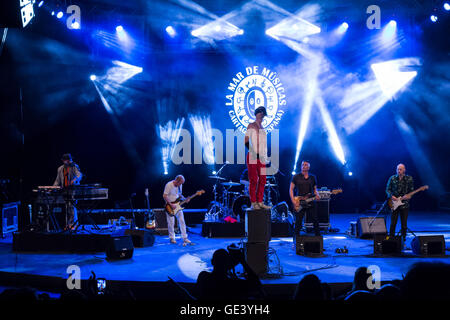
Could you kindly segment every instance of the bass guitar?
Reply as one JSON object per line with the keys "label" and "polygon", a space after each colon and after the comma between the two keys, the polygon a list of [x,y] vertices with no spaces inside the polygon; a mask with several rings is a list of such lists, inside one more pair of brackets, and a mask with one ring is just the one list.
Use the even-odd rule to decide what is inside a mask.
{"label": "bass guitar", "polygon": [[[297,213],[298,212],[304,208],[308,206],[309,203],[317,199],[314,198],[316,197],[307,198],[309,199],[304,199],[304,197],[300,196],[295,196],[294,198],[295,202],[294,209]],[[329,193],[335,195],[343,192],[343,190],[341,189],[334,189]]]}
{"label": "bass guitar", "polygon": [[171,208],[173,207],[168,203],[165,204],[165,209],[168,214],[174,216],[181,210],[183,210],[183,208],[182,206],[190,200],[197,196],[199,196],[205,193],[205,190],[199,190],[197,192],[185,199],[184,199],[180,197],[171,203],[172,204],[176,206],[175,208]]}
{"label": "bass guitar", "polygon": [[402,199],[407,196],[411,197],[412,196],[418,192],[427,190],[430,187],[427,185],[425,185],[401,197],[396,200],[392,199],[392,197],[388,199],[388,205],[392,212],[393,211],[394,211],[401,206],[405,204]]}

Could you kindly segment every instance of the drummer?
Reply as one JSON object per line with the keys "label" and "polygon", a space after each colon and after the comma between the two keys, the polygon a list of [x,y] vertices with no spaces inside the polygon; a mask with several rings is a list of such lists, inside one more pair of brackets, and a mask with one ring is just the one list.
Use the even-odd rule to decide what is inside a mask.
{"label": "drummer", "polygon": [[244,195],[249,196],[249,188],[248,173],[248,169],[246,168],[242,173],[240,177],[240,182],[243,186],[244,184]]}

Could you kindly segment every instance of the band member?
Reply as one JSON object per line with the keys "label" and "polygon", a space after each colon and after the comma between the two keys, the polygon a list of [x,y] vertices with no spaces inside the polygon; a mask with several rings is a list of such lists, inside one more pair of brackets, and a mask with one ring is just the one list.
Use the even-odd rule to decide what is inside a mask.
{"label": "band member", "polygon": [[405,204],[401,206],[392,212],[391,218],[390,233],[389,231],[390,236],[394,236],[398,217],[400,214],[401,224],[401,234],[404,241],[406,238],[407,224],[407,220],[409,209],[409,201],[411,197],[406,195],[414,190],[414,185],[413,178],[405,174],[406,173],[406,169],[405,165],[401,163],[397,165],[397,174],[390,177],[387,184],[386,191],[387,197],[396,200],[401,199]]}
{"label": "band member", "polygon": [[266,182],[267,143],[267,136],[262,124],[263,119],[267,114],[265,107],[258,107],[255,111],[256,120],[248,125],[245,137],[245,146],[249,151],[246,158],[248,171],[250,200],[252,209],[270,209],[271,207],[264,204],[263,202],[264,194],[264,190]]}
{"label": "band member", "polygon": [[248,173],[248,169],[246,168],[241,174],[239,182],[244,186],[244,195],[249,196],[249,188]]}
{"label": "band member", "polygon": [[[185,178],[181,175],[177,175],[175,179],[169,182],[165,186],[163,196],[164,200],[175,210],[177,206],[171,203],[175,201],[180,197],[184,199],[182,195],[182,186],[185,182]],[[186,225],[184,219],[184,215],[181,209],[176,215],[180,229],[183,242],[183,246],[190,244],[192,243],[188,238],[186,230]],[[175,217],[171,215],[166,212],[168,228],[170,243],[176,244],[174,228],[175,221]],[[186,201],[189,202],[189,199]]]}
{"label": "band member", "polygon": [[[53,185],[55,186],[59,186],[63,188],[67,188],[74,185],[78,185],[82,178],[82,174],[77,164],[73,162],[71,154],[67,153],[62,156],[61,160],[64,164],[57,168],[57,175]],[[74,222],[77,218],[77,213],[73,203],[69,203],[66,207],[67,221],[66,229],[71,228]]]}
{"label": "band member", "polygon": [[[312,197],[316,200],[320,199],[317,189],[317,181],[315,176],[309,173],[310,163],[304,160],[301,164],[302,171],[298,174],[294,175],[290,185],[289,193],[294,210],[295,221],[294,226],[294,241],[299,234],[302,227],[302,221],[305,213],[309,213],[313,219],[314,231],[316,236],[320,235],[319,223],[318,219],[317,208],[315,201],[309,203],[301,206],[303,207],[299,210],[295,210],[300,206],[300,201],[308,199]],[[298,202],[294,196],[294,189],[296,189],[296,194],[300,197]]]}

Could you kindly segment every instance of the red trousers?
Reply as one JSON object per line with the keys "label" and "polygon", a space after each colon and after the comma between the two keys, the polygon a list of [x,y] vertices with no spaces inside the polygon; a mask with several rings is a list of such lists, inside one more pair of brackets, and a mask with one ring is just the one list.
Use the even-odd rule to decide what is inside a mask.
{"label": "red trousers", "polygon": [[263,202],[264,194],[264,190],[266,182],[266,166],[259,160],[252,160],[252,163],[250,163],[249,158],[249,152],[246,159],[247,163],[249,183],[249,188],[250,200],[253,204],[253,202]]}

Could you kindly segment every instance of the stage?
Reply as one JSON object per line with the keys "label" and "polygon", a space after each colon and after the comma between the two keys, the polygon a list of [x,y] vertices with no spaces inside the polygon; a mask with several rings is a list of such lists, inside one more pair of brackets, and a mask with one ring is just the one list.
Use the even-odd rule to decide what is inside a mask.
{"label": "stage", "polygon": [[[135,248],[132,259],[113,261],[106,260],[105,252],[89,253],[16,253],[12,251],[12,239],[11,235],[1,240],[1,251],[0,272],[5,273],[25,274],[29,276],[58,277],[66,280],[68,276],[66,272],[69,265],[78,265],[81,270],[81,279],[89,279],[92,271],[99,277],[109,280],[140,282],[165,282],[170,278],[189,287],[195,283],[200,271],[212,269],[210,260],[214,251],[219,248],[224,248],[233,243],[237,244],[245,238],[208,238],[201,236],[201,225],[189,226],[189,238],[196,245],[182,246],[182,239],[177,234],[177,244],[170,244],[167,235],[156,235],[154,245],[150,247]],[[373,251],[373,240],[350,237],[346,233],[351,221],[356,221],[362,214],[331,214],[331,226],[341,230],[336,233],[324,233],[324,257],[308,257],[296,255],[292,237],[272,238],[269,246],[277,254],[269,254],[269,275],[261,280],[266,287],[274,285],[283,285],[290,290],[308,273],[315,273],[322,282],[347,284],[353,281],[354,271],[361,266],[377,265],[381,270],[381,281],[389,281],[401,278],[415,262],[430,261],[450,262],[449,248],[450,244],[450,212],[410,212],[409,227],[416,235],[444,235],[446,243],[446,255],[439,257],[422,257],[413,254],[409,245],[414,235],[408,233],[407,248],[401,256],[374,256]],[[335,248],[341,248],[345,246],[349,249],[348,254],[335,253]],[[278,257],[281,269],[277,266],[276,257]],[[236,271],[241,271],[239,266]]]}

